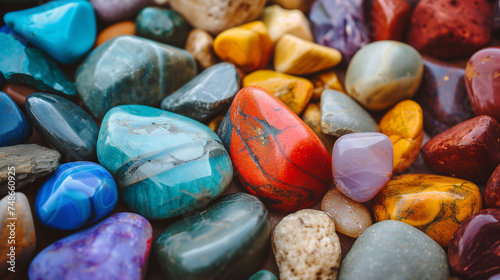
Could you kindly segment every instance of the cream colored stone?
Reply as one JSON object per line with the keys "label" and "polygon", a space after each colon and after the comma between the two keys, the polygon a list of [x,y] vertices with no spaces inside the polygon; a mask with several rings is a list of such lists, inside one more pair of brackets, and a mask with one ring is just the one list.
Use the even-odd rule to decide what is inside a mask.
{"label": "cream colored stone", "polygon": [[309,11],[313,2],[313,0],[271,0],[270,3],[273,4],[277,4],[286,9],[298,9],[304,12],[305,13]]}
{"label": "cream colored stone", "polygon": [[214,40],[212,36],[204,30],[200,29],[192,29],[188,35],[186,43],[185,48],[188,52],[192,54],[195,59],[203,69],[207,68],[217,63],[217,58],[214,52],[213,48],[213,44]]}
{"label": "cream colored stone", "polygon": [[329,214],[333,219],[335,223],[335,227],[337,231],[343,234],[357,239],[368,227],[372,225],[372,219],[369,210],[364,205],[349,198],[344,195],[335,188],[329,190],[324,197],[321,204],[321,210]]}
{"label": "cream colored stone", "polygon": [[333,219],[325,213],[317,210],[305,209],[289,215],[282,219],[280,223],[275,228],[272,239],[274,253],[280,274],[280,279],[284,280],[329,279],[336,279],[341,259],[341,249],[339,240],[335,230],[335,225]]}
{"label": "cream colored stone", "polygon": [[168,0],[172,8],[182,14],[192,26],[205,30],[213,34],[217,34],[226,29],[240,25],[251,21],[257,18],[261,13],[267,0]]}
{"label": "cream colored stone", "polygon": [[158,5],[164,6],[168,5],[169,1],[170,0],[154,0],[154,3]]}
{"label": "cream colored stone", "polygon": [[304,40],[313,41],[313,37],[308,20],[304,14],[299,10],[287,10],[282,8],[278,5],[274,5],[265,8],[262,14],[262,20],[266,26],[269,34],[273,42],[276,42],[282,35],[287,34],[293,35]]}

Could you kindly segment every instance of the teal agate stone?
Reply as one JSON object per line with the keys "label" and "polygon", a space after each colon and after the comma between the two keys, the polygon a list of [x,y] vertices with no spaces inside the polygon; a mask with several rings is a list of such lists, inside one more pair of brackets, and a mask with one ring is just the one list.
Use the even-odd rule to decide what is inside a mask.
{"label": "teal agate stone", "polygon": [[180,220],[163,231],[153,245],[153,252],[162,273],[167,279],[178,280],[221,280],[246,279],[259,269],[267,257],[271,228],[267,210],[257,197],[243,193],[235,193],[223,197],[203,211]]}
{"label": "teal agate stone", "polygon": [[39,49],[27,46],[16,39],[14,35],[0,32],[0,42],[2,42],[2,46],[0,49],[0,71],[4,76],[7,82],[14,83],[20,83],[27,84],[34,87],[39,90],[44,92],[57,94],[66,98],[76,98],[75,85],[63,72],[55,61],[49,56]]}
{"label": "teal agate stone", "polygon": [[115,106],[127,104],[138,104],[159,107],[161,100],[168,95],[182,86],[196,75],[196,63],[191,54],[184,50],[135,36],[120,36],[104,43],[91,52],[78,69],[76,76],[76,84],[79,95],[87,108],[94,117],[102,119],[108,110]]}
{"label": "teal agate stone", "polygon": [[150,39],[178,47],[183,48],[185,44],[189,30],[189,24],[183,16],[174,10],[164,9],[156,7],[147,7],[142,10],[137,17],[135,34],[138,36]]}
{"label": "teal agate stone", "polygon": [[149,219],[164,219],[174,217],[203,206],[217,197],[224,191],[231,181],[233,173],[230,158],[219,138],[210,128],[196,121],[177,114],[146,106],[138,105],[123,105],[111,109],[106,115],[102,122],[97,145],[97,154],[99,161],[114,177],[119,187],[120,196],[129,208]]}
{"label": "teal agate stone", "polygon": [[278,280],[275,275],[271,272],[266,270],[262,270],[258,272],[251,276],[248,280]]}
{"label": "teal agate stone", "polygon": [[15,32],[42,50],[61,63],[66,64],[71,64],[77,61],[81,58],[91,49],[94,44],[97,30],[95,13],[90,3],[86,1],[78,0],[72,0],[70,1],[52,1],[48,3],[25,10],[15,11],[5,14],[4,19],[5,23],[11,27]]}

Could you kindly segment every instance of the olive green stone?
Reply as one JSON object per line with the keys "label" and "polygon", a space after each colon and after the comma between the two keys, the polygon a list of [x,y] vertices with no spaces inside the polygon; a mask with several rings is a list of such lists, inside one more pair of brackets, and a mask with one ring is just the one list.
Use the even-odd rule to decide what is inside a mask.
{"label": "olive green stone", "polygon": [[137,17],[135,35],[160,42],[178,47],[183,48],[185,44],[189,30],[189,25],[183,16],[175,11],[156,7],[147,7],[142,10]]}

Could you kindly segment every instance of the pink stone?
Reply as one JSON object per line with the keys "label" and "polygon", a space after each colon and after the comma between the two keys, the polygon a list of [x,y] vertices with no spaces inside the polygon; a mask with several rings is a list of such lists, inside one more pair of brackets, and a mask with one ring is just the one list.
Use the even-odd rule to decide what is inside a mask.
{"label": "pink stone", "polygon": [[332,154],[332,162],[334,181],[338,189],[347,196],[358,202],[366,202],[373,198],[388,181],[392,177],[393,155],[393,147],[391,141],[386,135],[379,133],[368,132],[366,133],[354,133],[342,136],[335,143]]}
{"label": "pink stone", "polygon": [[150,4],[152,4],[152,0],[90,0],[91,5],[93,6],[96,13],[100,19],[106,22],[114,22],[134,17],[142,8]]}

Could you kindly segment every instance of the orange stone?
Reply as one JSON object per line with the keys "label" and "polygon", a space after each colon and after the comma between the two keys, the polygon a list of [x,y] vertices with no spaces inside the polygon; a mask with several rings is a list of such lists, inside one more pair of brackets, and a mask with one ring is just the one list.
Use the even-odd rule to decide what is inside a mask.
{"label": "orange stone", "polygon": [[373,35],[372,34],[373,41],[386,40],[393,40],[402,41],[404,30],[410,18],[411,7],[406,0],[375,0],[373,3],[373,7],[371,13],[372,25],[371,27]]}
{"label": "orange stone", "polygon": [[96,46],[98,46],[111,39],[122,35],[134,35],[135,33],[135,23],[132,21],[122,21],[109,26],[103,30],[101,31],[96,40]]}

